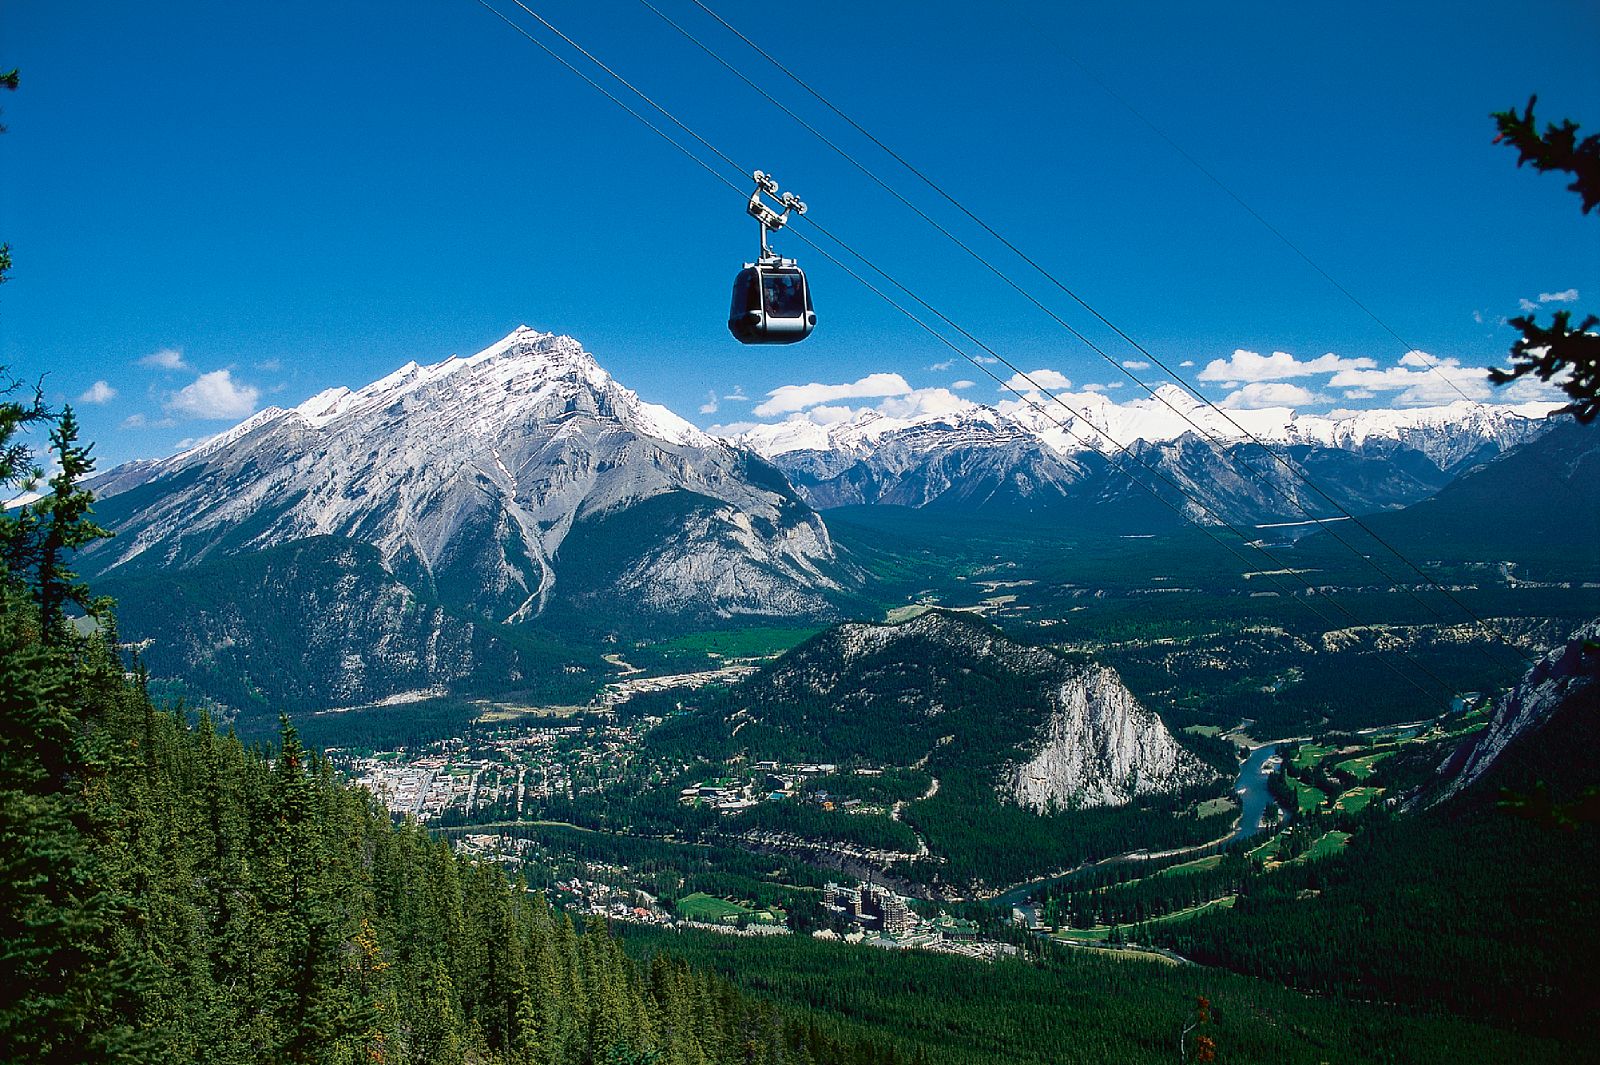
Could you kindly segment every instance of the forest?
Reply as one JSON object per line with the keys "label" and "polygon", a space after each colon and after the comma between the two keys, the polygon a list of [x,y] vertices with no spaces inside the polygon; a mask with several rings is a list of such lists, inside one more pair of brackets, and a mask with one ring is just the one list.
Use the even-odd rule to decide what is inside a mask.
{"label": "forest", "polygon": [[[1236,905],[1178,924],[1149,926],[1148,938],[1201,962],[1271,979],[1307,991],[1444,1009],[1531,1031],[1562,1034],[1573,1046],[1600,1047],[1600,987],[1592,978],[1594,958],[1600,954],[1600,904],[1591,888],[1593,870],[1600,869],[1600,842],[1593,817],[1560,819],[1549,813],[1571,803],[1593,802],[1595,773],[1591,757],[1600,734],[1600,698],[1592,685],[1540,730],[1516,739],[1486,778],[1443,804],[1397,817],[1363,816],[1360,832],[1341,853],[1313,862],[1287,864],[1264,877],[1246,879]],[[1398,757],[1383,763],[1386,773],[1416,776]],[[1437,756],[1423,771],[1434,777]]]}
{"label": "forest", "polygon": [[57,472],[37,502],[5,511],[0,523],[0,797],[0,1060],[23,1062],[297,1062],[340,1063],[563,1062],[895,1062],[904,1059],[866,1032],[845,1038],[669,957],[632,961],[602,926],[577,924],[493,866],[456,859],[449,845],[410,823],[396,824],[366,792],[343,786],[287,722],[271,747],[248,747],[233,732],[219,733],[208,716],[155,705],[138,664],[124,662],[111,602],[94,596],[69,568],[72,550],[99,536],[81,480],[93,465],[69,408],[56,415],[12,391],[0,403],[0,483],[11,488],[30,480],[31,454],[16,435],[29,425],[49,431]]}

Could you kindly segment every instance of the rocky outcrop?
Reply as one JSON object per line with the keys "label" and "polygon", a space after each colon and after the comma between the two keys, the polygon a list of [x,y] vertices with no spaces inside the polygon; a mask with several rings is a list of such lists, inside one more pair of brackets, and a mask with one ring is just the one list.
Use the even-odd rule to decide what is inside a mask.
{"label": "rocky outcrop", "polygon": [[1549,652],[1529,670],[1522,680],[1496,704],[1489,726],[1477,737],[1453,753],[1440,768],[1438,787],[1430,793],[1431,804],[1439,803],[1467,789],[1490,770],[1514,741],[1540,728],[1559,708],[1580,696],[1600,689],[1600,619],[1595,619],[1573,633],[1564,645]]}
{"label": "rocky outcrop", "polygon": [[1217,773],[1177,743],[1158,716],[1140,705],[1113,670],[1100,664],[1077,667],[1052,692],[1050,717],[1039,730],[1027,759],[1005,773],[999,790],[1005,799],[1037,811],[1122,805],[1139,795],[1173,791],[1217,779]]}

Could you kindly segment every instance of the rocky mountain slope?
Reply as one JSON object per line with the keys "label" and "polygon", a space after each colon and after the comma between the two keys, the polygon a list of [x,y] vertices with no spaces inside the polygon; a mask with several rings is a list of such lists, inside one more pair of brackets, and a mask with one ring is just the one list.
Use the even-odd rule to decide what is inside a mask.
{"label": "rocky mountain slope", "polygon": [[1136,795],[1160,792],[1207,781],[1215,775],[1175,741],[1157,715],[1140,705],[1113,670],[1097,664],[1074,668],[1051,692],[1050,715],[1024,750],[1026,760],[1002,777],[1001,791],[1009,800],[1035,810],[1121,805]]}
{"label": "rocky mountain slope", "polygon": [[1453,753],[1440,769],[1440,779],[1430,795],[1430,801],[1437,804],[1466,790],[1491,770],[1514,743],[1543,729],[1556,713],[1593,716],[1600,707],[1600,618],[1577,629],[1564,645],[1549,652],[1530,669],[1518,685],[1499,700],[1487,729]]}
{"label": "rocky mountain slope", "polygon": [[1174,792],[1218,779],[1216,772],[1178,744],[1157,715],[1141,706],[1107,667],[1073,665],[1050,650],[1015,642],[981,621],[961,614],[932,611],[897,625],[848,624],[835,627],[796,648],[699,713],[699,720],[664,729],[658,743],[694,734],[703,750],[746,751],[750,757],[925,766],[957,793],[975,795],[980,802],[1018,805],[1037,811],[1124,805],[1140,795]]}
{"label": "rocky mountain slope", "polygon": [[[544,617],[595,615],[603,625],[630,617],[824,616],[853,575],[837,559],[825,524],[772,467],[622,388],[574,339],[521,328],[477,355],[423,366],[413,362],[359,390],[332,388],[291,409],[271,408],[180,455],[116,468],[94,481],[98,515],[118,536],[84,553],[83,568],[100,578],[126,583],[152,573],[185,573],[320,536],[373,548],[384,580],[406,588],[416,603],[440,605],[450,618],[443,627],[515,625]],[[325,643],[368,654],[371,643],[336,613],[290,609],[299,588],[258,587],[266,608],[286,611],[276,652]],[[124,605],[124,627],[135,639],[156,624],[160,597]],[[212,617],[200,625],[212,642],[262,637]],[[373,576],[365,569],[341,576],[347,586]]]}
{"label": "rocky mountain slope", "polygon": [[[1248,440],[1244,429],[1305,468],[1313,480],[1343,507],[1358,512],[1395,508],[1429,497],[1465,470],[1541,434],[1552,403],[1498,406],[1461,401],[1444,407],[1360,412],[1336,418],[1298,414],[1286,408],[1216,412],[1172,385],[1157,388],[1158,398],[1117,405],[1096,392],[1066,397],[1075,414],[1052,406],[1048,418],[1038,411],[973,405],[956,411],[897,418],[870,411],[826,427],[801,419],[746,429],[733,438],[767,457],[787,473],[807,499],[822,507],[866,503],[1036,511],[1120,507],[1134,513],[1162,506],[1129,480],[1129,472],[1156,489],[1171,505],[1195,520],[1253,523],[1293,521],[1336,513],[1332,504]],[[1178,486],[1200,503],[1185,500]]]}

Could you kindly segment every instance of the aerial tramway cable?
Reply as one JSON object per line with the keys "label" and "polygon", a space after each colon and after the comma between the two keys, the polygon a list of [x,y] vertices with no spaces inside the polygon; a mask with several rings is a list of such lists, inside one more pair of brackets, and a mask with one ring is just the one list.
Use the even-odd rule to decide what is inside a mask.
{"label": "aerial tramway cable", "polygon": [[1197,159],[1173,138],[1094,72],[1058,41],[1058,34],[1051,33],[1032,20],[1026,8],[1020,8],[1017,13],[1039,31],[1038,35],[1102,90],[1231,199],[1265,229],[1399,344],[1405,353],[1415,353],[1421,356],[1425,366],[1465,401],[1476,402],[1438,368],[1436,362],[1411,344],[1365,303],[1211,170]]}
{"label": "aerial tramway cable", "polygon": [[[1055,417],[1027,393],[1005,381],[976,358],[808,238],[796,235],[905,316],[1000,384],[1052,424],[1093,448],[1093,443]],[[667,132],[589,76],[486,0],[476,0],[481,5],[725,185],[739,193],[739,187]],[[738,169],[733,160],[632,84],[518,0],[513,2],[732,168]],[[1023,379],[1038,392],[1048,395],[1030,376],[948,318],[850,246],[820,227],[816,228],[945,323]],[[1242,533],[1160,471],[1153,470],[1118,441],[1105,436],[1117,449],[1166,481],[1170,487],[1280,569],[1288,570],[1284,563],[1259,543],[1246,541]],[[1215,533],[1210,527],[1192,517],[1114,460],[1113,465],[1128,478],[1247,565],[1253,562]],[[1298,594],[1270,571],[1263,573],[1278,588],[1331,627],[1336,623],[1305,597]],[[1402,649],[1399,653],[1440,688],[1448,698],[1455,690]],[[1379,654],[1379,659],[1426,697],[1431,694],[1413,677]],[[1320,597],[1358,626],[1361,620],[1330,595]],[[1088,421],[1058,397],[1050,397],[1079,420]]]}
{"label": "aerial tramway cable", "polygon": [[[1314,492],[1447,599],[1494,642],[1500,642],[1529,666],[1536,660],[1504,636],[1431,575],[1419,567],[1318,484],[1300,465],[1273,449],[1058,278],[921,171],[700,0],[690,0],[867,139],[873,143],[1164,372],[1192,396],[1219,415],[1293,477]],[[1218,438],[1038,299],[844,149],[648,0],[639,2],[844,159],[1053,320],[1060,327],[1182,419],[1225,454]],[[1271,481],[1262,481],[1268,488],[1310,520],[1318,522],[1334,540],[1372,568],[1440,621],[1452,620],[1362,551],[1310,512],[1298,498]],[[1247,477],[1252,471],[1242,466],[1239,471]]]}

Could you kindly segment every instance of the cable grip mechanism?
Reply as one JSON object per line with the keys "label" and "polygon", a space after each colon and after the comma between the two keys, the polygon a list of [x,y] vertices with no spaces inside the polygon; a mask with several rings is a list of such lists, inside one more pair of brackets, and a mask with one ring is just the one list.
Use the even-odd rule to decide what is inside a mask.
{"label": "cable grip mechanism", "polygon": [[[768,245],[769,234],[781,229],[787,222],[791,212],[803,216],[807,210],[807,205],[791,192],[780,193],[777,179],[761,170],[753,171],[755,186],[747,206],[747,213],[758,221],[760,229],[760,257],[763,262],[778,258]],[[781,212],[768,205],[762,194],[775,198],[782,207]]]}

